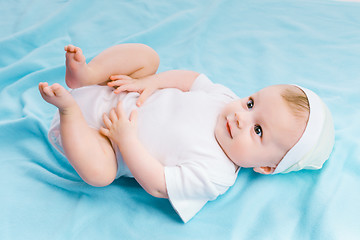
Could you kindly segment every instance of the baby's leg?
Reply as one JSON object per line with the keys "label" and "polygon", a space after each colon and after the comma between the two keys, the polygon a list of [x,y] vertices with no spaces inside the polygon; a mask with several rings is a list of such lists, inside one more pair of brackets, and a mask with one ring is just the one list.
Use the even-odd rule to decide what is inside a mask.
{"label": "baby's leg", "polygon": [[61,138],[65,154],[69,161],[84,181],[93,186],[105,186],[110,184],[115,179],[117,170],[117,163],[114,151],[109,140],[100,134],[97,130],[90,128],[86,122],[76,101],[68,91],[60,85],[56,83],[49,87],[47,83],[39,83],[39,90],[44,100],[58,107],[60,116],[60,126]]}
{"label": "baby's leg", "polygon": [[76,88],[88,85],[102,84],[108,81],[110,76],[115,75],[128,75],[134,78],[144,77],[156,73],[159,65],[159,56],[153,49],[148,46],[141,44],[121,44],[109,48],[100,53],[87,64],[80,48],[72,45],[69,45],[64,48],[66,52],[66,83],[71,88]]}

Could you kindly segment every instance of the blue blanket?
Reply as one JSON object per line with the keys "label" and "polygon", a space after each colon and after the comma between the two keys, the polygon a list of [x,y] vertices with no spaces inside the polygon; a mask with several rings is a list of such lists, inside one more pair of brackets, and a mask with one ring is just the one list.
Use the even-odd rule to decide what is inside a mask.
{"label": "blue blanket", "polygon": [[[356,239],[360,234],[360,132],[358,127],[360,116],[360,2],[269,0],[241,0],[124,1],[89,1],[85,0],[69,1],[20,1],[0,1],[0,239],[232,239]],[[333,114],[336,130],[336,145],[331,157],[320,171],[310,170],[272,176],[259,175],[248,169],[242,169],[234,186],[224,195],[209,203],[188,224],[183,224],[167,200],[155,198],[149,195],[133,179],[121,178],[106,188],[95,188],[84,183],[63,156],[50,145],[46,134],[56,109],[42,100],[36,86],[40,81],[65,85],[64,46],[70,43],[81,47],[88,60],[114,44],[136,42],[148,44],[158,52],[161,58],[160,71],[172,69],[189,69],[205,73],[214,81],[230,87],[240,96],[246,96],[268,85],[282,83],[295,83],[311,89],[318,93],[328,105]]]}

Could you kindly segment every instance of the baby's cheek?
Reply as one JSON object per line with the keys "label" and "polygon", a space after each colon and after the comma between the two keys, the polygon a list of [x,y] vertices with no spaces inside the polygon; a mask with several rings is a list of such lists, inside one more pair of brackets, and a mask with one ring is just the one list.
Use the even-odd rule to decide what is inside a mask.
{"label": "baby's cheek", "polygon": [[242,137],[244,138],[239,138],[234,145],[233,148],[234,153],[238,156],[245,159],[254,158],[252,157],[256,156],[260,154],[259,148],[258,150],[251,141],[247,141],[249,140],[245,138],[247,137]]}
{"label": "baby's cheek", "polygon": [[231,153],[232,157],[237,159],[241,159],[245,156],[247,155],[247,151],[243,144],[241,143],[243,142],[238,141],[236,142],[235,143],[231,145]]}

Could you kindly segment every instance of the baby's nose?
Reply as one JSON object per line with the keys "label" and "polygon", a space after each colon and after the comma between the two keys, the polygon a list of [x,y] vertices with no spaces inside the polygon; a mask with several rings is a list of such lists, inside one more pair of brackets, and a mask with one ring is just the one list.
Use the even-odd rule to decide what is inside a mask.
{"label": "baby's nose", "polygon": [[247,113],[243,112],[245,113],[235,113],[235,120],[239,128],[243,128],[249,124],[250,117],[249,117]]}

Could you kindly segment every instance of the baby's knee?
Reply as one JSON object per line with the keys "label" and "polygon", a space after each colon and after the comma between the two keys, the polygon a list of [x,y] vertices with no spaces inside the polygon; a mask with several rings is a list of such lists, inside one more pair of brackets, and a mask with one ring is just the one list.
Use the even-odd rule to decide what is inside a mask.
{"label": "baby's knee", "polygon": [[82,177],[85,182],[95,187],[104,187],[110,185],[115,179],[116,175],[116,171],[104,171],[100,169],[96,169],[90,173],[86,176],[84,176]]}
{"label": "baby's knee", "polygon": [[153,74],[155,73],[159,66],[160,60],[160,58],[158,54],[154,49],[147,45],[143,44],[139,44],[139,45],[143,52],[142,56],[143,56],[142,60],[144,65],[144,68],[148,68],[152,73]]}

